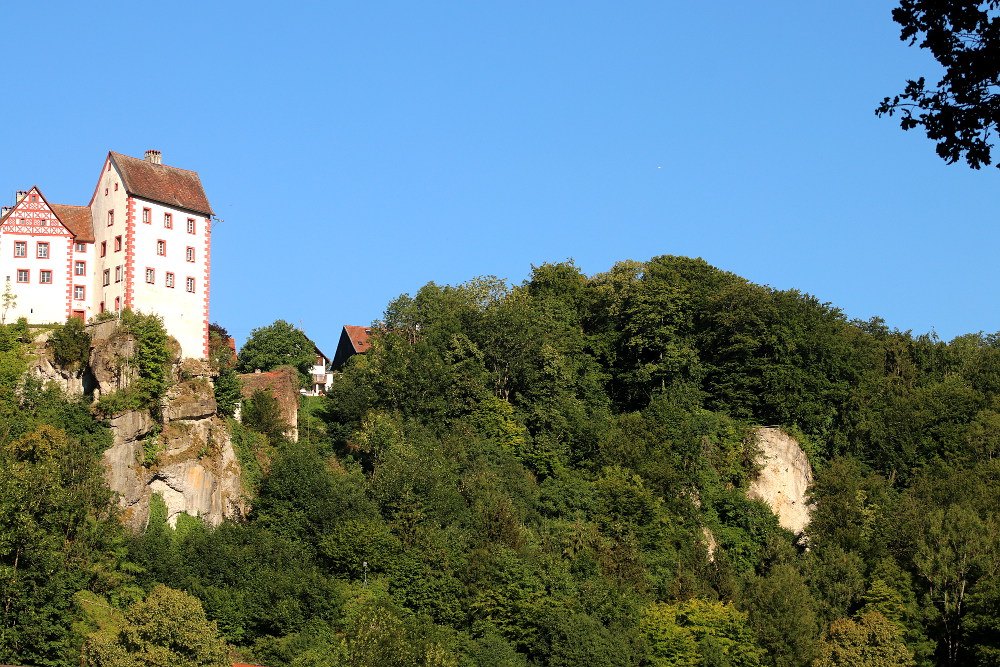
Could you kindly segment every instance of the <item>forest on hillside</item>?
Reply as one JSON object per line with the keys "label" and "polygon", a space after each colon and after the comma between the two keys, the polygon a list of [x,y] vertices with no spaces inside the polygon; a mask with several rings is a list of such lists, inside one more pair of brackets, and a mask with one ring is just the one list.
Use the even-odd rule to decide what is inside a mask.
{"label": "forest on hillside", "polygon": [[[85,398],[69,398],[26,378],[27,336],[17,325],[0,325],[0,663],[55,666],[222,665],[237,659],[270,667],[350,665],[530,666],[993,665],[1000,661],[1000,528],[997,524],[1000,439],[1000,335],[973,333],[948,341],[894,329],[881,320],[855,321],[809,294],[757,285],[695,259],[662,255],[645,262],[623,261],[601,275],[586,276],[571,262],[540,265],[519,285],[484,277],[453,286],[427,285],[388,304],[366,354],[351,358],[326,396],[302,402],[298,443],[289,442],[266,395],[245,404],[243,424],[231,421],[252,508],[244,520],[211,528],[188,516],[171,529],[157,506],[143,534],[127,533],[102,475],[101,455],[111,436]],[[744,494],[757,469],[753,430],[760,425],[778,425],[804,445],[815,473],[812,522],[803,538],[782,530],[768,507]],[[217,388],[232,392],[233,363],[216,337]],[[710,558],[707,535],[718,544]]]}

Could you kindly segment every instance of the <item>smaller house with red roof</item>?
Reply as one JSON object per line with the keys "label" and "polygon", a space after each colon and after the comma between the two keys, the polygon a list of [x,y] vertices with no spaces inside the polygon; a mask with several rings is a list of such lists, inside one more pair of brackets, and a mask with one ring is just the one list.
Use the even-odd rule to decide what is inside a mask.
{"label": "smaller house with red roof", "polygon": [[364,354],[371,346],[370,339],[372,332],[371,327],[344,325],[334,357],[330,365],[333,371],[339,371],[350,358],[358,354]]}

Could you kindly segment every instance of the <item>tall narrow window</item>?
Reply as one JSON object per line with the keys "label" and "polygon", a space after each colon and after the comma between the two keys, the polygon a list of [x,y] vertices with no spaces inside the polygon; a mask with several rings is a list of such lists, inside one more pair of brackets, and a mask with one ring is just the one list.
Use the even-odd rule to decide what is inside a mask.
{"label": "tall narrow window", "polygon": [[188,218],[187,221],[187,233],[193,234],[196,232],[195,221],[194,219]]}
{"label": "tall narrow window", "polygon": [[195,251],[193,247],[186,247],[186,261],[191,262],[195,262]]}
{"label": "tall narrow window", "polygon": [[110,269],[105,269],[103,272],[103,285],[105,286],[109,286],[110,284]]}
{"label": "tall narrow window", "polygon": [[123,266],[119,265],[115,267],[115,282],[121,282],[122,278],[122,267]]}
{"label": "tall narrow window", "polygon": [[37,245],[37,258],[49,258],[49,243],[45,242],[39,242]]}
{"label": "tall narrow window", "polygon": [[175,278],[174,273],[170,272],[167,272],[165,278],[165,283],[166,287],[170,288],[174,288],[174,284]]}
{"label": "tall narrow window", "polygon": [[195,292],[195,279],[192,277],[188,277],[186,280],[186,291],[191,293]]}
{"label": "tall narrow window", "polygon": [[114,222],[114,213],[113,209],[108,211],[107,225],[109,226],[113,226]]}
{"label": "tall narrow window", "polygon": [[165,240],[158,240],[156,246],[156,254],[161,256],[165,256],[166,252],[165,251]]}
{"label": "tall narrow window", "polygon": [[120,252],[122,248],[122,236],[115,236],[114,243],[114,248],[115,252]]}
{"label": "tall narrow window", "polygon": [[115,298],[115,311],[119,311],[120,309],[121,302],[121,298],[120,296]]}
{"label": "tall narrow window", "polygon": [[153,268],[146,268],[145,273],[145,279],[146,283],[150,283],[151,284],[155,282],[155,272]]}
{"label": "tall narrow window", "polygon": [[168,229],[172,229],[172,215],[169,213],[164,213],[164,227]]}
{"label": "tall narrow window", "polygon": [[142,222],[147,224],[151,223],[151,209],[147,208],[143,208],[142,213]]}
{"label": "tall narrow window", "polygon": [[101,258],[106,256],[107,248],[107,243],[106,241],[102,241],[100,247],[100,254]]}

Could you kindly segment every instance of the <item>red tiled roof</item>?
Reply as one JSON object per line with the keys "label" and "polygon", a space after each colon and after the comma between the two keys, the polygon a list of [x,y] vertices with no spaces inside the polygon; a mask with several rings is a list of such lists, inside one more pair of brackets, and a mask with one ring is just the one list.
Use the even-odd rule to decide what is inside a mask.
{"label": "red tiled roof", "polygon": [[360,354],[366,352],[370,347],[370,343],[369,339],[371,334],[371,327],[347,325],[343,327],[350,339],[355,352]]}
{"label": "red tiled roof", "polygon": [[126,190],[132,195],[209,216],[213,214],[197,172],[159,164],[113,152],[108,153],[121,174]]}
{"label": "red tiled roof", "polygon": [[89,206],[85,206],[50,204],[50,207],[60,220],[75,236],[75,240],[83,242],[94,242],[94,235],[91,210]]}

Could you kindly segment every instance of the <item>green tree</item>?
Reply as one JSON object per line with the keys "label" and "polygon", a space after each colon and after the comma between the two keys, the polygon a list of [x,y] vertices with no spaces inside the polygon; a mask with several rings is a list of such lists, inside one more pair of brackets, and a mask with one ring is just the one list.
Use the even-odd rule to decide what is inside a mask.
{"label": "green tree", "polygon": [[997,130],[1000,117],[1000,90],[997,85],[999,74],[997,55],[1000,50],[1000,1],[996,0],[902,0],[892,13],[894,21],[902,26],[900,39],[928,50],[944,69],[944,74],[935,86],[929,86],[923,77],[908,81],[903,92],[893,97],[886,97],[876,110],[878,116],[900,114],[900,127],[905,130],[922,127],[928,138],[936,142],[936,153],[950,165],[963,158],[974,170],[991,163],[992,136]]}
{"label": "green tree", "polygon": [[275,443],[285,438],[289,427],[281,415],[281,409],[278,401],[268,389],[259,389],[253,393],[249,399],[244,403],[241,413],[242,422],[249,428],[259,433],[266,435],[271,443]]}
{"label": "green tree", "polygon": [[640,628],[648,644],[650,664],[658,666],[677,665],[726,665],[732,667],[755,667],[762,664],[763,652],[757,645],[747,623],[747,615],[739,611],[731,604],[696,599],[674,604],[657,603],[645,608],[640,619]]}
{"label": "green tree", "polygon": [[124,619],[118,627],[100,630],[89,637],[84,649],[83,663],[89,667],[228,667],[231,663],[227,658],[228,647],[220,636],[215,622],[207,620],[201,603],[191,595],[158,584],[145,599],[134,604],[125,612]]}
{"label": "green tree", "polygon": [[303,383],[308,383],[308,374],[316,359],[315,346],[300,329],[285,321],[280,319],[268,326],[253,329],[249,337],[238,353],[237,370],[243,373],[251,373],[257,370],[268,371],[284,364],[296,368]]}
{"label": "green tree", "polygon": [[899,628],[879,612],[873,611],[862,614],[856,619],[843,618],[833,621],[823,639],[818,645],[818,656],[812,663],[813,667],[909,667],[916,664],[912,654],[901,639]]}

